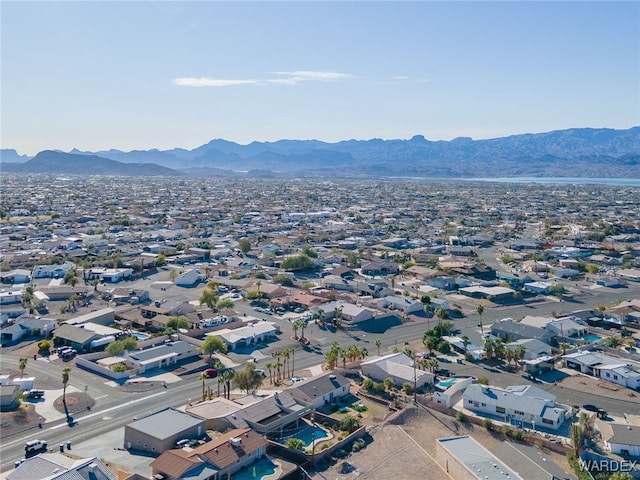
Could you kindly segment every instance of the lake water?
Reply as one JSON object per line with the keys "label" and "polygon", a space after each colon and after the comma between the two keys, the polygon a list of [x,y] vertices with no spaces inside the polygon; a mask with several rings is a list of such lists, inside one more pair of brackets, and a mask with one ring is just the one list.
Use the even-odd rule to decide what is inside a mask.
{"label": "lake water", "polygon": [[465,178],[459,180],[470,181],[497,182],[498,183],[533,183],[548,184],[595,185],[599,184],[603,185],[622,186],[640,187],[640,179],[626,178],[591,178],[569,177],[505,177],[503,178]]}

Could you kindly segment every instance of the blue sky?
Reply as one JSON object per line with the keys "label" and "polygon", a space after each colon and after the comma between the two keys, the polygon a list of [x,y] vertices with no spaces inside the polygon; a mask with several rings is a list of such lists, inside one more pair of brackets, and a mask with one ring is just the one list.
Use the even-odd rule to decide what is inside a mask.
{"label": "blue sky", "polygon": [[640,2],[507,2],[366,2],[329,2],[103,1],[1,1],[1,115],[2,148],[16,148],[19,153],[32,155],[43,149],[79,150],[194,148],[218,137],[241,143],[289,138],[337,141],[346,139],[409,138],[418,134],[432,140],[469,136],[477,139],[578,127],[628,128],[640,124]]}

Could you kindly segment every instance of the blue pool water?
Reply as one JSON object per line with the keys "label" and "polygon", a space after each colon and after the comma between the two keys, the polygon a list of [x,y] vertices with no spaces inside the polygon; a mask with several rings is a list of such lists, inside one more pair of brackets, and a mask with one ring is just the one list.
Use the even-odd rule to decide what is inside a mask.
{"label": "blue pool water", "polygon": [[275,473],[277,465],[268,459],[262,459],[244,469],[237,472],[232,475],[232,480],[248,480],[261,479]]}
{"label": "blue pool water", "polygon": [[136,338],[139,340],[145,340],[151,337],[147,334],[140,332],[135,332],[135,331],[130,333],[131,336]]}
{"label": "blue pool water", "polygon": [[599,335],[589,333],[589,334],[584,335],[582,338],[586,341],[590,343],[593,343],[598,341],[602,339],[604,337],[598,336]]}
{"label": "blue pool water", "polygon": [[456,379],[448,379],[450,380],[446,380],[438,382],[436,386],[437,386],[444,389],[445,388],[447,388],[454,384],[456,381]]}
{"label": "blue pool water", "polygon": [[302,440],[305,444],[305,448],[311,447],[312,441],[312,432],[316,431],[315,432],[315,437],[316,446],[318,441],[324,439],[329,438],[329,435],[323,428],[316,426],[312,428],[312,427],[308,425],[294,433],[286,436],[281,439],[282,443],[286,442],[287,439],[292,438],[296,438]]}

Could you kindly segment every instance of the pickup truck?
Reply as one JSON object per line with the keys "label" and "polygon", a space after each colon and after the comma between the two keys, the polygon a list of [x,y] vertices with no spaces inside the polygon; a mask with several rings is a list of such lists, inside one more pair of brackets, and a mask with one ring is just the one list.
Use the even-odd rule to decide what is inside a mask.
{"label": "pickup truck", "polygon": [[47,448],[47,442],[43,440],[33,440],[25,443],[25,453],[29,453],[36,452],[43,450]]}

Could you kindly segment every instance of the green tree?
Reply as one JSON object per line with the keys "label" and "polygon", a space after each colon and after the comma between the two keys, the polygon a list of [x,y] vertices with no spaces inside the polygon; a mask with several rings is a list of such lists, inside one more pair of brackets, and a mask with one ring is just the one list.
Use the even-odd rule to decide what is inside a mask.
{"label": "green tree", "polygon": [[174,331],[178,331],[180,329],[189,329],[190,326],[188,318],[182,315],[174,316],[170,318],[166,325],[168,328],[172,328]]}
{"label": "green tree", "polygon": [[235,376],[235,371],[232,369],[227,369],[223,371],[222,377],[224,380],[226,394],[226,398],[230,400],[231,384]]}
{"label": "green tree", "polygon": [[18,367],[20,371],[20,377],[22,378],[27,365],[28,360],[27,357],[22,356],[22,357],[19,358],[18,363]]}
{"label": "green tree", "polygon": [[200,298],[199,296],[199,301],[200,305],[204,304],[208,306],[209,308],[213,310],[218,302],[218,298],[217,291],[214,291],[207,286],[202,292]]}
{"label": "green tree", "polygon": [[246,238],[241,238],[238,243],[238,247],[244,254],[248,253],[251,249],[251,243],[250,239]]}
{"label": "green tree", "polygon": [[226,353],[227,349],[227,346],[222,339],[218,336],[207,336],[201,348],[202,352],[209,355],[209,360],[211,360],[214,353],[218,352],[222,353]]}
{"label": "green tree", "polygon": [[282,274],[278,274],[280,275],[276,275],[272,278],[273,282],[287,287],[293,287],[294,283],[290,276],[288,275]]}
{"label": "green tree", "polygon": [[360,422],[357,417],[350,415],[346,415],[342,420],[340,424],[340,430],[345,431],[351,433],[356,430],[360,427]]}
{"label": "green tree", "polygon": [[306,255],[302,254],[303,255],[291,256],[286,258],[281,262],[281,266],[284,270],[299,271],[304,270],[308,270],[312,269],[315,265],[315,261]]}
{"label": "green tree", "polygon": [[236,372],[233,381],[235,386],[241,390],[245,391],[247,394],[255,392],[263,384],[263,375],[259,372],[257,372],[254,363],[247,363],[244,370]]}
{"label": "green tree", "polygon": [[302,253],[308,257],[314,259],[318,256],[316,252],[310,245],[306,244],[302,246]]}
{"label": "green tree", "polygon": [[306,447],[306,445],[304,441],[300,439],[296,438],[290,438],[286,440],[285,445],[286,447],[294,450],[303,451]]}
{"label": "green tree", "polygon": [[112,371],[117,373],[121,373],[126,371],[126,367],[125,364],[121,363],[116,363],[111,369]]}
{"label": "green tree", "polygon": [[230,299],[227,298],[218,300],[214,307],[218,310],[229,309],[231,309],[235,307],[235,303]]}
{"label": "green tree", "polygon": [[377,348],[377,356],[380,356],[380,348],[382,344],[382,342],[380,338],[377,338],[374,343]]}

